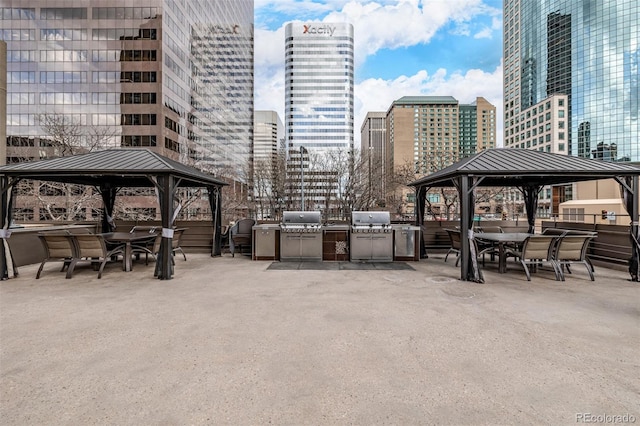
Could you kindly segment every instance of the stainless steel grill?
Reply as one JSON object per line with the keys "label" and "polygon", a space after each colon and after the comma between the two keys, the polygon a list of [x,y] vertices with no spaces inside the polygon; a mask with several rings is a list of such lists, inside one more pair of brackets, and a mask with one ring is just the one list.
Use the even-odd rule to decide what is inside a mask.
{"label": "stainless steel grill", "polygon": [[390,220],[390,212],[383,212],[357,211],[352,213],[352,220],[350,240],[350,257],[352,261],[368,261],[389,262],[393,261],[393,235]]}
{"label": "stainless steel grill", "polygon": [[283,219],[280,225],[280,261],[322,261],[322,228],[320,212],[312,211],[289,211],[283,213]]}

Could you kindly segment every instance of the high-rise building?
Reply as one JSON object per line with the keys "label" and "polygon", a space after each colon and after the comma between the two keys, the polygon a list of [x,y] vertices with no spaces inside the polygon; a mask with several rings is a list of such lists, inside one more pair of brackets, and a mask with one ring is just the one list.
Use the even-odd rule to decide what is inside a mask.
{"label": "high-rise building", "polygon": [[283,174],[285,174],[284,159],[285,150],[284,141],[284,126],[277,112],[273,111],[256,110],[254,116],[253,170],[253,198],[256,204],[258,218],[276,218],[278,214],[274,207],[280,207],[284,194],[280,194],[284,188]]}
{"label": "high-rise building", "polygon": [[461,104],[459,107],[459,154],[460,158],[468,157],[482,150],[495,147],[496,145],[496,108],[484,98],[478,97],[475,101],[468,105]]}
{"label": "high-rise building", "polygon": [[[386,114],[386,141],[388,154],[385,169],[385,181],[389,182],[391,178],[399,173],[410,174],[412,178],[437,171],[464,157],[474,154],[481,150],[495,147],[496,117],[496,108],[483,98],[477,98],[475,102],[469,105],[461,104],[454,98],[449,96],[405,96],[393,102]],[[395,199],[394,203],[407,205],[407,200],[414,195],[404,187],[388,187],[386,192],[387,200],[391,197]],[[412,211],[405,211],[404,214],[412,214]]]}
{"label": "high-rise building", "polygon": [[386,184],[384,178],[383,168],[386,162],[387,155],[386,132],[386,112],[368,112],[361,126],[361,160],[364,167],[366,167],[367,173],[361,176],[362,179],[366,179],[366,183],[361,185],[363,194],[366,198],[366,207],[370,208],[384,205],[385,199]]}
{"label": "high-rise building", "polygon": [[284,129],[282,121],[276,111],[256,110],[254,116],[254,134],[253,153],[254,163],[262,162],[266,161],[271,162],[275,160],[279,154],[284,153]]}
{"label": "high-rise building", "polygon": [[[332,152],[352,152],[354,144],[354,47],[353,26],[348,23],[314,23],[288,23],[285,28],[285,131],[292,183],[301,182],[292,186],[291,197],[297,198],[301,209],[331,209],[330,202],[331,194],[338,192],[340,178],[320,165],[321,161],[313,161],[319,157],[330,158]],[[301,196],[305,191],[306,196],[304,205]],[[306,184],[302,179],[306,176]]]}
{"label": "high-rise building", "polygon": [[253,0],[180,1],[162,0],[143,0],[133,3],[123,0],[79,1],[71,0],[33,0],[28,2],[9,2],[9,7],[0,7],[0,36],[6,41],[8,62],[7,127],[8,163],[61,155],[60,134],[52,134],[55,129],[71,136],[71,143],[82,150],[100,148],[143,147],[191,165],[242,181],[242,174],[228,176],[229,171],[248,168],[253,132]]}
{"label": "high-rise building", "polygon": [[354,100],[354,49],[353,26],[347,23],[288,23],[285,28],[285,123],[287,147],[297,151],[301,145],[311,151],[318,151],[336,149],[348,150],[353,148],[354,138]]}
{"label": "high-rise building", "polygon": [[535,0],[505,0],[504,5],[504,146],[562,153],[588,158],[598,158],[610,161],[640,161],[640,122],[638,118],[639,109],[640,51],[640,4],[636,0],[594,1],[559,0],[543,2]]}
{"label": "high-rise building", "polygon": [[109,147],[147,146],[174,158],[220,162],[226,165],[249,161],[253,100],[252,66],[253,60],[253,6],[251,1],[201,3],[148,0],[131,8],[128,2],[117,0],[96,3],[96,7],[78,7],[78,2],[58,1],[55,8],[47,1],[31,1],[28,7],[2,8],[3,38],[8,42],[9,56],[9,137],[28,137],[50,139],[42,131],[38,118],[42,114],[65,114],[75,125],[109,127],[115,135],[103,144]]}

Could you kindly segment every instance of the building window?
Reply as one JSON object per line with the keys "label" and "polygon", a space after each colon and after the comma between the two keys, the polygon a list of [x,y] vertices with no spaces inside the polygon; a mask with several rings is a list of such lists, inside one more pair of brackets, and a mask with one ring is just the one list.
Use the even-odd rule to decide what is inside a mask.
{"label": "building window", "polygon": [[155,19],[157,16],[157,8],[153,7],[94,7],[92,10],[92,15],[93,19]]}
{"label": "building window", "polygon": [[156,114],[121,114],[121,125],[156,125]]}
{"label": "building window", "polygon": [[79,19],[87,19],[87,8],[41,8],[40,13],[40,20],[56,20]]}
{"label": "building window", "polygon": [[0,8],[0,20],[35,20],[35,8],[14,8],[7,7],[3,8]]}
{"label": "building window", "polygon": [[8,50],[6,58],[8,63],[15,62],[36,62],[36,50]]}
{"label": "building window", "polygon": [[87,50],[41,50],[40,53],[40,62],[87,62]]}
{"label": "building window", "polygon": [[180,144],[177,142],[167,137],[165,137],[165,148],[176,152],[180,152]]}
{"label": "building window", "polygon": [[152,146],[156,146],[156,135],[122,135],[121,147],[131,147]]}
{"label": "building window", "polygon": [[156,93],[120,93],[120,104],[156,104]]}
{"label": "building window", "polygon": [[58,105],[80,105],[87,104],[87,94],[78,92],[57,92],[53,93],[40,93],[40,105],[49,105],[53,104]]}
{"label": "building window", "polygon": [[58,41],[70,41],[87,40],[87,29],[40,29],[40,36],[41,40]]}
{"label": "building window", "polygon": [[157,29],[123,28],[101,28],[92,30],[92,39],[95,40],[157,40]]}
{"label": "building window", "polygon": [[31,71],[12,71],[7,73],[7,83],[16,84],[35,84],[35,72]]}

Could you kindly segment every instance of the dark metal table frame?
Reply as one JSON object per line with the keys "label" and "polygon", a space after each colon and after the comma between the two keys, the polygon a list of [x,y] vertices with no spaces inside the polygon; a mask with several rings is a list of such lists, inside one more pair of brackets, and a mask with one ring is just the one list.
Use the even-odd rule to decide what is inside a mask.
{"label": "dark metal table frame", "polygon": [[125,248],[123,258],[123,270],[127,272],[132,271],[132,243],[152,239],[150,238],[155,238],[156,233],[142,232],[112,232],[101,234],[105,241],[111,243],[120,243],[125,245]]}
{"label": "dark metal table frame", "polygon": [[474,233],[474,238],[480,240],[494,243],[498,246],[499,260],[498,269],[499,273],[507,273],[506,256],[506,250],[505,246],[508,244],[520,244],[533,234],[525,233],[479,233]]}

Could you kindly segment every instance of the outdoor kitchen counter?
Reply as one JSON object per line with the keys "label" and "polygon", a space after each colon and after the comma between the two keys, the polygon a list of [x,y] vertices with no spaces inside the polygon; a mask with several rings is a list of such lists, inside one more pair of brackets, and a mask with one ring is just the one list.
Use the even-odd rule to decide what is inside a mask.
{"label": "outdoor kitchen counter", "polygon": [[278,223],[265,223],[252,226],[253,238],[253,247],[252,260],[279,260],[280,256],[280,238],[279,240],[280,226]]}
{"label": "outdoor kitchen counter", "polygon": [[394,261],[419,261],[420,257],[419,242],[420,244],[420,234],[421,228],[418,226],[406,224],[393,224],[391,225],[394,236]]}
{"label": "outdoor kitchen counter", "polygon": [[343,224],[328,224],[323,226],[323,261],[349,261],[349,233],[350,225],[345,223]]}

